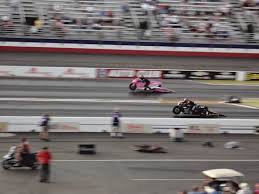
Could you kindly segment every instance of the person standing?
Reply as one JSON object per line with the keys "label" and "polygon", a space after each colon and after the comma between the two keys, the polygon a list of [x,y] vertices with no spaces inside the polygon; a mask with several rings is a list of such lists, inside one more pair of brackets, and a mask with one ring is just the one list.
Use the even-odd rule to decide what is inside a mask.
{"label": "person standing", "polygon": [[41,166],[40,171],[40,182],[49,182],[50,176],[50,161],[52,160],[52,156],[50,151],[49,151],[48,147],[43,147],[41,151],[37,154],[37,158]]}
{"label": "person standing", "polygon": [[50,116],[46,114],[47,115],[44,115],[40,124],[40,125],[42,128],[40,134],[40,139],[42,140],[49,141],[49,136],[48,132],[50,127],[50,123],[49,125],[51,118],[50,120]]}
{"label": "person standing", "polygon": [[255,186],[254,194],[259,194],[259,183],[256,183]]}
{"label": "person standing", "polygon": [[112,131],[111,136],[114,137],[122,137],[122,134],[120,128],[120,122],[121,112],[120,114],[119,109],[116,108],[116,110],[115,108],[112,114]]}

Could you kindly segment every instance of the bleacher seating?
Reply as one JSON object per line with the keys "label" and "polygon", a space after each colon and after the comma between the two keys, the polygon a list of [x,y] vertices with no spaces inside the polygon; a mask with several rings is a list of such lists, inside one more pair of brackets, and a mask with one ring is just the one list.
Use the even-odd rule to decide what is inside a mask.
{"label": "bleacher seating", "polygon": [[[0,32],[0,36],[23,37],[37,37],[81,39],[124,40],[166,41],[203,42],[227,42],[240,43],[247,42],[251,43],[256,42],[255,38],[259,30],[259,6],[255,4],[250,6],[245,6],[240,2],[236,0],[123,0],[42,0],[0,0],[0,17],[1,21]],[[246,31],[249,27],[249,32]]]}

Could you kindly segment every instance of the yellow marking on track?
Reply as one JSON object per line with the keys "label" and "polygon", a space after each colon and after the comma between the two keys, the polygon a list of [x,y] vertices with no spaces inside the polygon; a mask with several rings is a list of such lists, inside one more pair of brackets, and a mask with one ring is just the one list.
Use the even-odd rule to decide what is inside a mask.
{"label": "yellow marking on track", "polygon": [[242,99],[241,100],[241,104],[249,106],[256,108],[259,108],[259,98],[244,98]]}
{"label": "yellow marking on track", "polygon": [[227,80],[203,80],[199,81],[196,81],[203,84],[214,85],[230,85],[245,86],[259,86],[259,81],[243,81]]}

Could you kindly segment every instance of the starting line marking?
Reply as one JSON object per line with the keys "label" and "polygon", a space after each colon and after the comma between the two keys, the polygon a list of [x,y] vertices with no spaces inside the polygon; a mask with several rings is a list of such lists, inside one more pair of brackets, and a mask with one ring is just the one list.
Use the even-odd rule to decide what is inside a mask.
{"label": "starting line marking", "polygon": [[92,159],[88,160],[60,160],[56,159],[58,160],[53,160],[53,162],[259,162],[259,159],[235,160],[230,159],[230,160],[225,159],[219,160],[221,159],[112,159],[94,160],[95,159],[91,160]]}

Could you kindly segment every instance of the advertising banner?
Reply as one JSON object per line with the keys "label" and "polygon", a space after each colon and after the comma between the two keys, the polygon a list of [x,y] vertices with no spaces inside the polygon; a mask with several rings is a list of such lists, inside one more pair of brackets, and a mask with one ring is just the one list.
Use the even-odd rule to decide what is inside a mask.
{"label": "advertising banner", "polygon": [[123,123],[122,126],[122,131],[126,133],[152,133],[152,125],[144,124],[127,123]]}
{"label": "advertising banner", "polygon": [[162,71],[158,70],[137,70],[137,71],[136,77],[141,77],[142,75],[147,78],[161,78],[162,76]]}
{"label": "advertising banner", "polygon": [[134,78],[136,74],[136,71],[133,69],[109,69],[107,73],[107,77],[110,78]]}
{"label": "advertising banner", "polygon": [[186,133],[190,133],[205,134],[218,134],[220,133],[220,129],[219,125],[211,124],[192,124],[194,125],[189,125],[187,130]]}
{"label": "advertising banner", "polygon": [[259,72],[247,72],[245,78],[245,80],[250,81],[258,81],[259,79]]}
{"label": "advertising banner", "polygon": [[7,132],[8,130],[8,123],[6,122],[0,122],[0,132]]}
{"label": "advertising banner", "polygon": [[81,79],[86,78],[96,78],[96,69],[94,68],[82,68],[66,67],[68,68],[64,68],[64,69],[59,76],[59,77],[66,78],[83,78]]}
{"label": "advertising banner", "polygon": [[0,77],[28,77],[49,78],[96,78],[96,68],[88,68],[68,67],[52,67],[32,66],[0,66]]}
{"label": "advertising banner", "polygon": [[130,78],[141,77],[142,75],[148,78],[161,78],[162,76],[162,71],[158,70],[140,69],[123,69],[117,68],[119,69],[98,69],[97,76],[98,74],[98,78]]}
{"label": "advertising banner", "polygon": [[187,79],[206,80],[235,80],[236,76],[236,72],[228,72],[206,71],[194,71],[176,70],[164,70],[163,73],[162,77],[165,79]]}
{"label": "advertising banner", "polygon": [[60,122],[56,123],[52,123],[50,126],[50,131],[53,132],[80,132],[80,123],[70,122]]}

